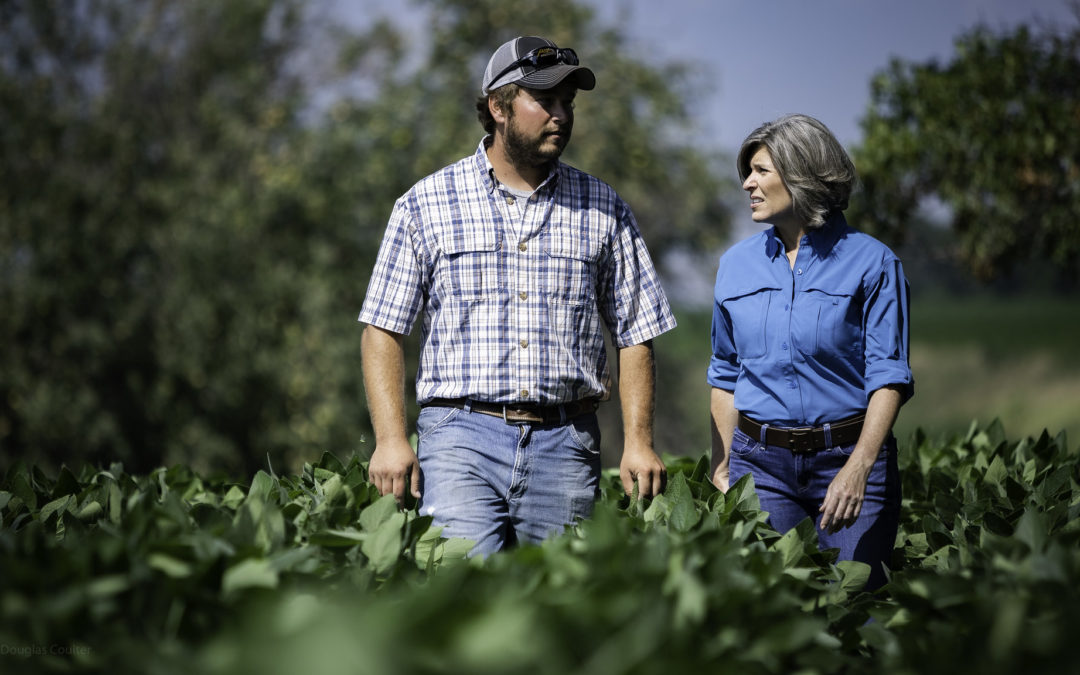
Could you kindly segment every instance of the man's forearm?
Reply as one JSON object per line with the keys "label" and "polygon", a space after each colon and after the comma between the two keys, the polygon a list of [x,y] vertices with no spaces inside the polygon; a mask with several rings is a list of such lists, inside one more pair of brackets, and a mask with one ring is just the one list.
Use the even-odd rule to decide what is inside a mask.
{"label": "man's forearm", "polygon": [[404,391],[404,353],[403,336],[369,325],[364,328],[361,340],[363,377],[370,415],[377,445],[407,438]]}
{"label": "man's forearm", "polygon": [[619,389],[625,438],[627,443],[631,442],[644,444],[651,449],[653,441],[653,427],[655,392],[655,365],[651,341],[619,350]]}
{"label": "man's forearm", "polygon": [[624,445],[620,467],[620,477],[626,494],[633,494],[636,485],[639,497],[652,498],[664,491],[666,483],[666,468],[653,448],[653,426],[655,371],[651,341],[619,350],[619,389],[624,425]]}

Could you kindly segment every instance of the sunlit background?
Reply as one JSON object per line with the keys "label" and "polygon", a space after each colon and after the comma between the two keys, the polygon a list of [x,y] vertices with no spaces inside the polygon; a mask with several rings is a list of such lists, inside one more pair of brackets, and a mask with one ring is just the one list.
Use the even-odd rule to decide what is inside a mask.
{"label": "sunlit background", "polygon": [[[1080,359],[1072,345],[1077,330],[1078,100],[1078,10],[1067,2],[774,2],[558,0],[524,8],[493,0],[236,1],[230,2],[10,2],[0,8],[0,301],[6,349],[0,359],[0,468],[25,459],[43,464],[122,461],[135,470],[173,463],[243,473],[263,466],[294,467],[325,452],[368,455],[372,448],[359,367],[358,311],[392,201],[417,179],[474,150],[482,133],[472,109],[485,59],[498,44],[518,34],[543,34],[576,49],[599,77],[597,89],[580,96],[574,140],[564,159],[610,182],[633,207],[679,311],[680,328],[656,341],[660,368],[656,431],[660,451],[697,456],[708,448],[706,367],[712,275],[716,259],[729,243],[753,231],[731,159],[743,137],[758,124],[788,112],[812,113],[830,126],[855,157],[865,188],[848,213],[853,225],[883,238],[901,254],[913,289],[912,354],[917,393],[896,424],[902,445],[917,431],[943,437],[999,420],[1009,438],[1061,431],[1080,438]],[[619,451],[618,405],[603,407],[607,462]]]}

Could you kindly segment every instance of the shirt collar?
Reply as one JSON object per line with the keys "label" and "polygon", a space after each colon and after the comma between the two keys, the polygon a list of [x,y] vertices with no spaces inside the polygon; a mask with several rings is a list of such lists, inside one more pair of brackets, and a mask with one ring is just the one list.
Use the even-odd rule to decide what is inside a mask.
{"label": "shirt collar", "polygon": [[[826,258],[847,228],[846,219],[841,211],[834,211],[821,227],[810,230],[805,238],[816,257],[820,259]],[[770,259],[774,258],[784,252],[784,246],[775,226],[766,231],[765,252]]]}
{"label": "shirt collar", "polygon": [[[474,156],[475,167],[483,182],[486,191],[490,194],[497,190],[500,184],[495,176],[493,166],[487,156],[487,149],[493,141],[493,135],[487,135],[482,139]],[[556,160],[548,176],[537,188],[536,192],[540,192],[550,185],[553,189],[557,182],[560,172],[561,162]]]}

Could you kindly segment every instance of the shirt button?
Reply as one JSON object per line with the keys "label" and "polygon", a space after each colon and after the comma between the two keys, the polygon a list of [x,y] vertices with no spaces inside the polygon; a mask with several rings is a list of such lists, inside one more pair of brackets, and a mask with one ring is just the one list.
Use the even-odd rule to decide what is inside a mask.
{"label": "shirt button", "polygon": [[524,389],[520,391],[520,395],[523,399],[524,398],[528,397],[529,393],[529,391],[525,389]]}
{"label": "shirt button", "polygon": [[522,301],[526,300],[528,296],[527,292],[523,291],[519,293],[519,297]]}
{"label": "shirt button", "polygon": [[515,199],[511,196],[507,196],[505,200],[508,205],[511,205],[515,203]]}
{"label": "shirt button", "polygon": [[521,348],[523,348],[523,349],[528,347],[528,340],[522,339],[519,343]]}
{"label": "shirt button", "polygon": [[797,270],[797,274],[799,275],[803,274],[803,270],[804,269],[800,268]]}
{"label": "shirt button", "polygon": [[523,242],[519,243],[518,247],[519,251],[525,252],[527,248],[527,244]]}
{"label": "shirt button", "polygon": [[783,351],[788,349],[788,345],[786,342],[782,344]]}

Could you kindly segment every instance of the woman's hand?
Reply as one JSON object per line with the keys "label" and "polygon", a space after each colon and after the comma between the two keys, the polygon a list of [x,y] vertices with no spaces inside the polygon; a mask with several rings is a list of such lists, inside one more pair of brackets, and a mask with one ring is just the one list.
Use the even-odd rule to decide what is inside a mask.
{"label": "woman's hand", "polygon": [[717,467],[714,471],[711,479],[714,486],[722,492],[727,493],[730,487],[729,482],[729,473],[728,466],[726,463],[722,466]]}
{"label": "woman's hand", "polygon": [[861,513],[868,477],[896,418],[902,399],[902,387],[898,385],[889,385],[874,391],[871,395],[861,434],[851,455],[828,487],[824,501],[818,510],[822,515],[819,527],[832,533],[855,523]]}
{"label": "woman's hand", "polygon": [[859,517],[865,495],[867,481],[874,459],[868,464],[858,461],[854,453],[848,462],[842,467],[828,487],[824,501],[818,511],[823,514],[819,526],[821,530],[827,530],[832,533],[854,524]]}

